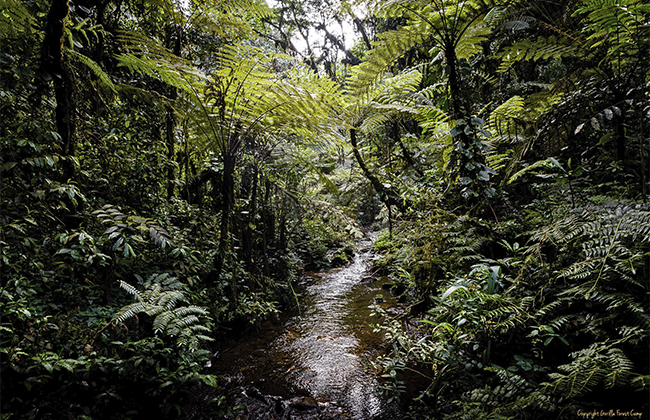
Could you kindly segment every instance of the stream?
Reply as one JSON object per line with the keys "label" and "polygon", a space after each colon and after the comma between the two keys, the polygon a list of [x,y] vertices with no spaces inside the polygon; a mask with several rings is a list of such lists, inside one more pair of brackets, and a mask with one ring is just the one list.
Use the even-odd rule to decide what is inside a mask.
{"label": "stream", "polygon": [[240,419],[321,419],[388,420],[401,418],[398,405],[389,403],[375,390],[379,384],[376,374],[368,372],[368,361],[385,346],[382,333],[374,333],[369,324],[379,321],[371,318],[371,307],[380,293],[384,300],[378,304],[390,312],[397,310],[397,303],[388,291],[382,290],[382,286],[389,279],[375,279],[368,276],[372,254],[369,250],[372,241],[368,240],[359,243],[359,250],[350,265],[321,272],[306,274],[296,291],[299,295],[300,310],[284,315],[277,323],[265,322],[259,333],[223,351],[213,362],[213,371],[224,381],[238,384],[230,399],[246,408]]}

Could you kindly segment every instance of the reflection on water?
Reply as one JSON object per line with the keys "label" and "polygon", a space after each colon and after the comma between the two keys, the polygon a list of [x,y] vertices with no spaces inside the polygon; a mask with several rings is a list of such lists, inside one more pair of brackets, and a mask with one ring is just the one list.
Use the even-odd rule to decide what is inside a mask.
{"label": "reflection on water", "polygon": [[[298,395],[311,395],[319,401],[333,401],[346,408],[353,419],[397,418],[397,408],[387,406],[382,397],[374,392],[378,383],[375,377],[364,370],[364,364],[373,348],[381,344],[381,335],[372,332],[368,324],[370,320],[370,307],[376,294],[381,293],[381,284],[364,285],[360,282],[367,269],[368,254],[356,255],[353,263],[344,267],[310,275],[301,291],[301,313],[289,317],[281,326],[264,325],[265,329],[257,336],[223,353],[216,362],[223,369],[234,368],[246,383],[251,383],[265,394],[287,397]],[[383,292],[386,302],[381,305],[394,305],[389,292]]]}

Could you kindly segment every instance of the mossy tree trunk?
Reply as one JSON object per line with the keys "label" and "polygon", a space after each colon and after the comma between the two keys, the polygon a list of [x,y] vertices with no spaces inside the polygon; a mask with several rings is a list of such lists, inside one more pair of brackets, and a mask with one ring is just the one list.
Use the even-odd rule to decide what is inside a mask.
{"label": "mossy tree trunk", "polygon": [[69,14],[69,5],[68,0],[53,0],[48,13],[45,28],[45,35],[43,43],[42,63],[44,71],[52,76],[56,104],[55,115],[56,130],[61,139],[61,153],[65,158],[63,163],[64,171],[64,179],[70,179],[74,174],[74,165],[73,161],[76,151],[76,146],[74,134],[75,130],[74,119],[75,109],[72,97],[72,82],[65,65],[64,48],[65,22]]}
{"label": "mossy tree trunk", "polygon": [[[174,197],[175,173],[174,163],[175,155],[175,145],[176,139],[175,135],[176,121],[176,116],[172,105],[170,105],[166,113],[166,136],[167,158],[167,198],[170,199]],[[168,27],[167,40],[168,45],[173,43],[173,52],[177,57],[181,57],[182,39],[183,34],[180,25],[174,25]],[[168,97],[173,104],[178,97],[178,89],[169,85]]]}

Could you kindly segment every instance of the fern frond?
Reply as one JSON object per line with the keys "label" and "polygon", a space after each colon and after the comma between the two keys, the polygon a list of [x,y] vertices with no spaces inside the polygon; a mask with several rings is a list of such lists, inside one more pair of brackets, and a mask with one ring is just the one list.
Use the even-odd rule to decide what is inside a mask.
{"label": "fern frond", "polygon": [[83,64],[90,69],[95,76],[107,87],[113,92],[117,94],[117,88],[110,79],[110,78],[96,62],[90,58],[71,49],[67,49],[66,52],[71,55],[77,60]]}
{"label": "fern frond", "polygon": [[378,41],[375,42],[372,50],[368,52],[363,63],[353,68],[350,73],[346,82],[349,91],[352,95],[361,97],[369,91],[371,86],[375,84],[381,76],[389,72],[390,68],[394,65],[395,61],[409,50],[419,43],[421,43],[426,30],[426,26],[422,24],[415,26],[409,26],[401,27],[396,30],[383,33],[378,36]]}
{"label": "fern frond", "polygon": [[587,14],[585,30],[592,33],[586,39],[591,42],[589,47],[593,49],[603,45],[607,46],[609,55],[622,53],[631,56],[638,54],[638,50],[641,44],[640,40],[647,37],[647,30],[643,33],[642,22],[646,21],[648,13],[650,13],[650,5],[636,0],[623,0],[615,2],[609,1],[605,2],[601,1],[587,2],[574,12],[574,16]]}
{"label": "fern frond", "polygon": [[136,288],[125,282],[121,280],[119,280],[119,286],[123,289],[128,293],[135,297],[138,301],[139,301],[143,300],[139,292]]}
{"label": "fern frond", "polygon": [[478,20],[468,27],[462,36],[458,38],[456,45],[456,57],[459,59],[470,59],[478,53],[482,51],[482,43],[488,39],[487,37],[491,32],[491,28],[482,21]]}
{"label": "fern frond", "polygon": [[640,286],[633,278],[634,272],[634,265],[645,252],[635,252],[641,243],[650,241],[650,212],[644,209],[627,207],[624,205],[611,208],[598,208],[592,213],[587,213],[583,216],[593,220],[584,223],[561,238],[565,243],[580,237],[586,238],[582,243],[582,248],[586,258],[573,264],[562,272],[563,277],[581,279],[592,279],[595,285],[601,278],[617,278]]}
{"label": "fern frond", "polygon": [[196,9],[192,16],[193,24],[205,31],[213,33],[229,39],[237,39],[253,33],[250,22],[255,19],[269,19],[273,14],[272,9],[268,6],[266,2],[258,0],[221,0],[213,2],[204,2],[194,1],[192,2]]}
{"label": "fern frond", "polygon": [[114,316],[115,322],[123,322],[127,319],[135,316],[139,313],[144,313],[155,318],[153,322],[153,329],[156,334],[163,334],[177,339],[177,346],[186,346],[192,350],[197,349],[201,342],[213,340],[205,334],[210,332],[209,328],[202,324],[203,320],[209,319],[209,313],[206,309],[192,305],[177,307],[177,303],[185,300],[184,290],[186,286],[175,278],[164,273],[151,275],[145,284],[146,290],[141,292],[127,283],[120,281],[120,286],[128,292],[138,297],[138,301],[120,309]]}
{"label": "fern frond", "polygon": [[633,371],[634,366],[622,349],[603,343],[595,343],[587,348],[571,354],[574,359],[571,363],[557,367],[561,371],[548,376],[554,381],[543,385],[546,389],[554,393],[560,393],[564,396],[570,398],[582,395],[592,390],[598,385],[602,385],[608,389],[616,387],[628,386],[633,383],[632,378],[640,376]]}
{"label": "fern frond", "polygon": [[517,95],[515,95],[493,110],[487,120],[485,129],[493,133],[500,135],[504,134],[508,135],[512,134],[512,135],[516,134],[516,129],[515,125],[517,120],[520,119],[525,106],[525,102],[523,98]]}
{"label": "fern frond", "polygon": [[119,310],[113,318],[119,323],[123,322],[126,320],[135,316],[141,312],[145,312],[150,309],[151,305],[145,302],[135,302]]}
{"label": "fern frond", "polygon": [[37,30],[38,22],[36,18],[25,5],[26,3],[21,0],[2,0],[0,3],[0,38],[7,40],[12,39],[27,31]]}
{"label": "fern frond", "polygon": [[555,59],[562,57],[573,57],[579,55],[581,50],[580,45],[573,40],[567,37],[562,37],[558,38],[554,36],[544,37],[539,36],[536,40],[526,39],[504,49],[504,51],[496,55],[502,62],[497,72],[505,72],[509,70],[514,63],[521,61],[535,61],[552,58]]}
{"label": "fern frond", "polygon": [[144,74],[162,81],[168,85],[190,93],[194,92],[194,86],[197,82],[205,79],[205,75],[193,66],[190,62],[175,55],[160,45],[157,41],[137,32],[122,31],[117,34],[116,39],[127,52],[115,56],[120,66],[124,66],[133,72]]}

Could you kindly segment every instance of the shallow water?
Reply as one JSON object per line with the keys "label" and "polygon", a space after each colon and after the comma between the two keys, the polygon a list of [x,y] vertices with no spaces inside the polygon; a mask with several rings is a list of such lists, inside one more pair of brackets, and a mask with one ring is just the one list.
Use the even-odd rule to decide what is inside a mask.
{"label": "shallow water", "polygon": [[385,308],[393,308],[397,305],[389,292],[380,289],[386,278],[364,285],[361,280],[367,275],[370,253],[364,252],[355,256],[353,263],[343,267],[306,275],[302,285],[297,291],[300,295],[300,313],[289,314],[277,325],[265,323],[261,332],[254,337],[222,353],[213,363],[217,372],[226,373],[237,377],[244,384],[253,386],[263,394],[291,398],[299,395],[314,397],[321,405],[336,404],[342,416],[359,420],[372,419],[399,419],[397,407],[386,403],[384,398],[375,392],[378,383],[377,376],[367,371],[368,360],[384,346],[381,333],[374,333],[368,324],[379,320],[371,318],[371,307],[380,293],[385,301],[379,304]]}

